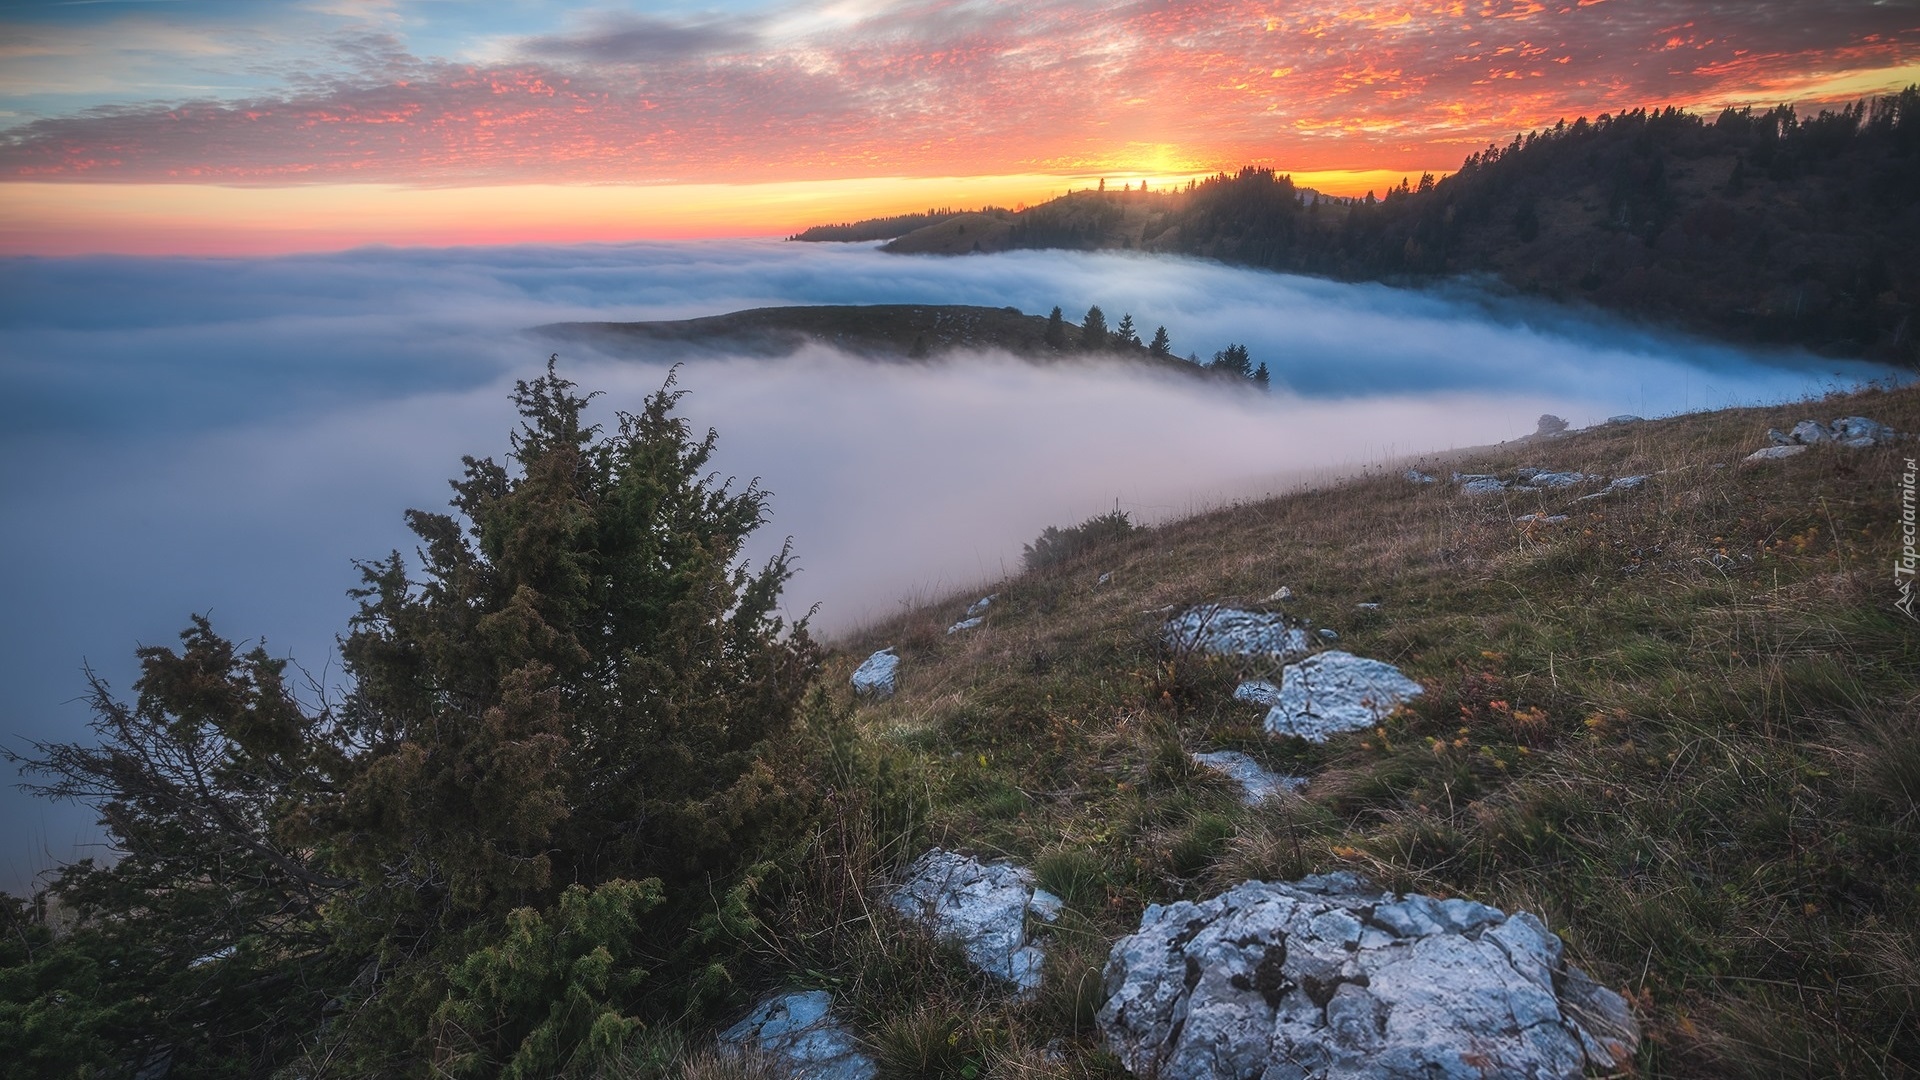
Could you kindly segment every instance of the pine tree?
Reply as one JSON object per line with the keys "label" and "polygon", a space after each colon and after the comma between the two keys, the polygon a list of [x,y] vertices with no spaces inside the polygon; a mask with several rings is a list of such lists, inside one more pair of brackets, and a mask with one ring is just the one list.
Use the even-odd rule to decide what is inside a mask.
{"label": "pine tree", "polygon": [[1096,304],[1090,307],[1083,320],[1080,348],[1087,351],[1100,351],[1109,347],[1109,336],[1104,313]]}
{"label": "pine tree", "polygon": [[179,650],[144,649],[136,704],[122,704],[95,680],[96,742],[40,746],[15,760],[51,780],[42,791],[100,805],[121,860],[66,868],[53,890],[89,921],[54,957],[71,971],[35,994],[28,1011],[73,1029],[60,1060],[90,1055],[93,1073],[124,1073],[160,1053],[181,1076],[268,1076],[304,1046],[331,1058],[341,1075],[554,1075],[613,1055],[635,1026],[638,980],[663,968],[725,982],[718,957],[687,936],[762,851],[789,848],[809,817],[801,778],[774,769],[818,656],[803,621],[789,628],[775,612],[791,567],[785,550],[755,571],[740,561],[743,543],[764,521],[766,493],[711,478],[714,433],[698,439],[678,416],[672,378],[609,433],[584,420],[588,400],[549,365],[545,376],[514,388],[521,420],[507,463],[467,458],[450,513],[409,512],[420,545],[417,567],[397,553],[367,565],[342,653],[352,689],[334,708],[312,711],[286,690],[285,662],[238,649],[196,618]]}
{"label": "pine tree", "polygon": [[1066,347],[1066,333],[1064,327],[1063,313],[1059,306],[1055,306],[1049,315],[1044,336],[1045,345],[1057,351],[1062,350]]}
{"label": "pine tree", "polygon": [[1137,333],[1130,313],[1124,313],[1121,321],[1114,331],[1113,340],[1116,347],[1127,348],[1139,347],[1141,343]]}
{"label": "pine tree", "polygon": [[1252,380],[1263,389],[1269,388],[1270,382],[1270,374],[1265,363],[1261,362],[1252,374]]}
{"label": "pine tree", "polygon": [[1251,379],[1254,374],[1247,347],[1240,344],[1230,344],[1225,348],[1217,352],[1208,366],[1209,370],[1217,373],[1237,376],[1241,378]]}
{"label": "pine tree", "polygon": [[1164,358],[1172,355],[1170,339],[1164,325],[1157,327],[1149,347],[1150,353],[1155,356]]}

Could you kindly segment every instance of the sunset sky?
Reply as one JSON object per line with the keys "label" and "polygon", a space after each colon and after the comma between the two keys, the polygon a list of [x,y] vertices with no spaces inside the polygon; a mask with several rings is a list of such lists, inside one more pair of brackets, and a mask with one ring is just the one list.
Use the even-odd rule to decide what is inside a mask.
{"label": "sunset sky", "polygon": [[0,253],[252,253],[337,249],[366,243],[447,244],[781,234],[814,223],[931,206],[1034,202],[1098,179],[1164,182],[1249,163],[1269,165],[1330,193],[1359,193],[1425,170],[1447,172],[1471,151],[1537,125],[1644,105],[1825,104],[1920,82],[1920,4],[1910,0],[1713,3],[1658,0],[1339,2],[862,0],[792,5],[725,0],[639,4],[469,3],[446,0],[41,0],[0,5]]}

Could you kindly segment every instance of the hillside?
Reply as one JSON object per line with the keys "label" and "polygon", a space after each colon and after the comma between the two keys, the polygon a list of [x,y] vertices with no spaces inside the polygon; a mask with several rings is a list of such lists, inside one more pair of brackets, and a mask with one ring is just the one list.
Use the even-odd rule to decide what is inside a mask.
{"label": "hillside", "polygon": [[1565,122],[1470,156],[1453,175],[1342,204],[1309,196],[1270,170],[1246,169],[1175,192],[1077,192],[1018,213],[997,211],[970,222],[948,217],[899,236],[887,251],[960,254],[1022,248],[1145,250],[1193,255],[1276,270],[1346,279],[1412,283],[1452,275],[1475,275],[1515,291],[1601,308],[1735,341],[1803,346],[1821,352],[1920,366],[1920,263],[1909,254],[1920,246],[1920,89],[1803,119],[1787,106],[1761,113],[1730,109],[1711,119],[1667,108]]}
{"label": "hillside", "polygon": [[[1641,487],[1583,500],[1604,485],[1476,498],[1447,482],[1419,486],[1392,469],[1329,488],[1230,508],[1123,537],[1054,566],[995,584],[980,626],[950,634],[978,591],[917,608],[854,636],[828,670],[837,693],[870,650],[892,646],[901,658],[898,695],[856,708],[857,757],[876,770],[819,833],[828,846],[805,876],[829,896],[795,898],[782,966],[836,992],[889,1064],[936,1035],[959,1047],[943,1061],[991,1063],[985,1075],[1118,1075],[1092,1026],[1109,944],[1135,927],[1145,905],[1213,895],[1236,883],[1353,868],[1391,886],[1538,913],[1596,978],[1628,995],[1647,1030],[1640,1076],[1909,1076],[1920,1066],[1920,727],[1920,625],[1894,608],[1900,478],[1914,442],[1860,451],[1821,446],[1784,461],[1744,463],[1772,427],[1860,413],[1909,431],[1920,428],[1920,391],[1911,389],[1606,427],[1474,453],[1454,468],[1507,475],[1520,466],[1648,478]],[[912,937],[872,934],[857,899],[930,844],[1016,860],[1069,903],[1049,937],[1048,984],[1032,1005],[995,997],[920,957]],[[1377,728],[1315,744],[1263,734],[1260,708],[1233,699],[1236,681],[1277,671],[1168,647],[1160,628],[1174,613],[1217,602],[1276,612],[1338,633],[1337,648],[1399,665],[1426,693]],[[1302,793],[1249,809],[1190,753],[1226,748],[1308,781]],[[1517,520],[1538,511],[1567,521]]]}
{"label": "hillside", "polygon": [[[171,647],[144,646],[131,699],[92,679],[93,740],[10,751],[46,793],[98,804],[119,859],[70,865],[31,899],[0,895],[0,1051],[30,1076],[550,1076],[595,1080],[764,1080],[779,1073],[713,1055],[715,1036],[756,1015],[807,1030],[812,1049],[890,1079],[1128,1076],[1101,1016],[1119,992],[1115,943],[1157,918],[1184,948],[1176,902],[1365,879],[1408,898],[1357,901],[1322,922],[1356,937],[1217,935],[1208,941],[1257,953],[1240,967],[1166,964],[1167,985],[1236,992],[1270,1018],[1283,1004],[1336,1038],[1385,1038],[1381,1000],[1412,993],[1447,1027],[1463,1000],[1492,1001],[1495,1035],[1533,1037],[1505,1001],[1540,1001],[1586,1025],[1611,1001],[1644,1036],[1612,1044],[1613,1074],[1658,1077],[1913,1077],[1920,1064],[1920,624],[1897,608],[1896,575],[1920,442],[1888,431],[1847,446],[1800,420],[1864,416],[1907,433],[1920,430],[1920,387],[1603,426],[1400,466],[1147,529],[1114,514],[1038,536],[1027,573],[925,604],[826,647],[778,613],[792,547],[756,568],[739,563],[768,495],[711,473],[714,440],[676,416],[673,381],[607,428],[551,363],[544,378],[518,384],[508,458],[463,458],[451,513],[408,512],[419,552],[366,562],[340,655],[351,688],[335,700],[304,700],[287,661],[225,639],[200,615]],[[1412,683],[1355,727],[1315,742],[1281,730],[1250,687],[1349,654]],[[962,855],[1007,860],[975,892],[1017,895],[995,967],[932,937],[901,896],[923,867],[966,869]],[[1455,957],[1470,948],[1535,989],[1492,1000],[1454,984],[1322,977],[1320,951]],[[1288,658],[1212,653],[1168,631],[1229,606],[1300,637]],[[1193,756],[1224,751],[1284,778],[1258,803]],[[890,696],[856,696],[851,683],[880,649],[897,659]],[[1511,927],[1554,950],[1525,974]],[[1465,920],[1453,929],[1419,929],[1409,911]],[[1476,1044],[1455,1044],[1454,1065],[1491,1061]],[[794,990],[778,1017],[753,1004]],[[1771,428],[1819,441],[1777,446]]]}
{"label": "hillside", "polygon": [[556,342],[578,342],[615,355],[649,356],[668,349],[675,355],[708,353],[765,357],[784,356],[809,343],[827,345],[858,356],[885,361],[930,359],[955,350],[998,350],[1040,361],[1086,356],[1144,364],[1185,375],[1205,374],[1203,369],[1176,357],[1156,355],[1137,341],[1126,342],[1105,334],[1105,346],[1092,352],[1079,348],[1083,328],[1068,321],[1059,329],[1060,344],[1048,343],[1049,317],[1022,314],[1018,309],[957,305],[826,305],[761,308],[686,320],[621,323],[557,323],[533,328]]}

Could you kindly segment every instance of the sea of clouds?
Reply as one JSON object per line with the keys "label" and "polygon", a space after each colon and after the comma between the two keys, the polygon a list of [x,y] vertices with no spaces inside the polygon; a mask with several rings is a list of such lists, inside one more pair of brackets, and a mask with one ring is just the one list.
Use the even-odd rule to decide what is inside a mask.
{"label": "sea of clouds", "polygon": [[[683,318],[774,304],[962,303],[1080,314],[1099,303],[1113,324],[1130,311],[1144,336],[1164,324],[1181,355],[1243,342],[1274,374],[1271,396],[1228,393],[1204,382],[1109,365],[1033,366],[1002,355],[967,355],[930,365],[880,365],[812,347],[781,360],[699,356],[679,370],[683,414],[720,434],[717,469],[773,492],[760,556],[791,535],[801,572],[787,594],[793,613],[820,604],[815,626],[833,634],[918,599],[984,584],[1017,568],[1021,544],[1049,524],[1069,524],[1118,506],[1149,522],[1334,476],[1384,458],[1526,435],[1545,411],[1585,425],[1622,411],[1643,415],[1796,398],[1892,375],[1871,365],[1754,352],[1629,329],[1603,319],[1463,291],[1418,292],[1273,275],[1195,261],[1111,254],[1021,253],[955,259],[887,257],[868,246],[738,242],[368,251],[261,259],[0,259],[0,565],[7,566],[0,627],[0,740],[83,737],[83,662],[126,689],[135,645],[170,643],[190,613],[209,612],[218,631],[289,655],[323,681],[339,681],[331,649],[351,610],[352,560],[412,548],[401,511],[444,506],[461,454],[503,455],[512,423],[511,382],[539,374],[550,350],[603,412],[636,407],[682,356],[610,357],[530,331],[545,323]],[[0,851],[0,887],[14,888],[52,861],[86,853],[89,812],[52,806],[0,791],[0,816],[18,839]]]}

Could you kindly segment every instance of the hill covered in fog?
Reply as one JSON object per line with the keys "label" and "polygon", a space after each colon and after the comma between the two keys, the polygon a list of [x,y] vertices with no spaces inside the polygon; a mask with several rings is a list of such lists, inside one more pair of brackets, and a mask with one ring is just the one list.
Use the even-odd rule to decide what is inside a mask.
{"label": "hill covered in fog", "polygon": [[[966,254],[1028,248],[1117,249],[1197,255],[1242,265],[1343,279],[1416,283],[1453,275],[1480,275],[1515,291],[1614,311],[1734,341],[1801,346],[1820,352],[1920,365],[1913,315],[1920,296],[1920,161],[1920,89],[1801,119],[1791,108],[1727,110],[1711,118],[1666,107],[1561,123],[1470,156],[1454,175],[1405,181],[1378,199],[1332,200],[1304,190],[1273,170],[1248,168],[1171,191],[1080,191],[1020,212],[1002,210],[896,218],[890,252]],[[799,234],[796,239],[876,238],[891,233],[876,221]]]}

